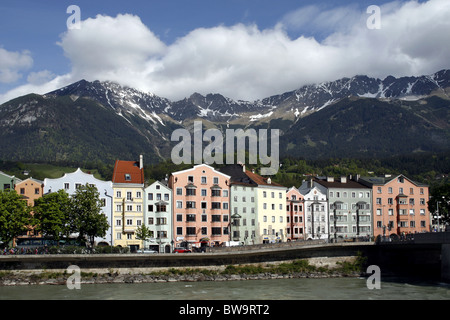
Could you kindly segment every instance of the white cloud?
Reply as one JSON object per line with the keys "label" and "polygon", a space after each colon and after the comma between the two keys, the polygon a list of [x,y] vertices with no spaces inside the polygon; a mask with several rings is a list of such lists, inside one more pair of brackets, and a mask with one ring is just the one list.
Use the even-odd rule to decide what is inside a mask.
{"label": "white cloud", "polygon": [[[281,18],[279,23],[272,28],[261,30],[255,25],[218,26],[211,28],[200,28],[193,30],[170,45],[165,44],[136,16],[126,14],[115,17],[100,16],[82,21],[81,29],[69,30],[63,34],[59,43],[73,66],[70,74],[57,77],[43,87],[34,86],[24,87],[21,91],[32,88],[44,94],[50,85],[67,84],[84,78],[88,80],[111,80],[175,100],[184,98],[194,92],[207,93],[220,93],[235,99],[254,100],[296,89],[305,84],[334,80],[346,76],[361,74],[383,78],[391,74],[395,76],[430,74],[444,68],[450,68],[450,19],[450,0],[430,0],[424,3],[412,1],[406,3],[392,2],[381,6],[381,30],[369,30],[365,22],[370,15],[355,6],[344,6],[325,10],[317,6],[300,8]],[[307,27],[312,28],[324,34],[323,40],[302,36],[294,39],[288,36],[291,30],[300,30]]]}
{"label": "white cloud", "polygon": [[19,72],[29,69],[33,64],[33,60],[30,55],[30,52],[26,51],[20,52],[12,52],[2,48],[0,48],[0,83],[12,83],[16,81],[22,77],[22,74]]}

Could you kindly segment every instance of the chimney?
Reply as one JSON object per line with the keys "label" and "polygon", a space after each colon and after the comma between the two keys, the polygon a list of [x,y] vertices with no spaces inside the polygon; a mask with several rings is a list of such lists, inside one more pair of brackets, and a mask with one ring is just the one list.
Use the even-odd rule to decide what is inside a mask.
{"label": "chimney", "polygon": [[245,164],[242,165],[243,170],[244,174],[246,171]]}
{"label": "chimney", "polygon": [[271,180],[270,176],[267,180],[267,183],[270,184],[271,184]]}
{"label": "chimney", "polygon": [[140,169],[143,169],[143,155],[140,155],[139,166]]}
{"label": "chimney", "polygon": [[341,183],[346,183],[347,181],[347,177],[343,176],[341,178]]}
{"label": "chimney", "polygon": [[327,175],[327,182],[334,182],[334,177],[328,177]]}
{"label": "chimney", "polygon": [[310,180],[310,188],[313,188],[314,186],[314,182],[312,178]]}

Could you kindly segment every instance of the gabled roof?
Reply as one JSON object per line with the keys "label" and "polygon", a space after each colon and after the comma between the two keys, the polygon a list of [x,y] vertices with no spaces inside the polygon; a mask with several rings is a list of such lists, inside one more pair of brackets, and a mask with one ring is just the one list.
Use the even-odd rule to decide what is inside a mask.
{"label": "gabled roof", "polygon": [[144,169],[140,167],[140,161],[130,161],[116,160],[114,168],[112,182],[115,183],[125,183],[140,184],[144,184]]}
{"label": "gabled roof", "polygon": [[42,185],[44,182],[40,180],[35,179],[31,177],[29,178],[28,178],[19,182],[16,183],[16,186],[18,186],[22,184],[27,182],[28,181],[33,181],[37,183]]}
{"label": "gabled roof", "polygon": [[359,182],[366,185],[371,187],[375,185],[381,186],[386,185],[391,182],[401,177],[407,180],[413,184],[417,186],[423,187],[427,187],[429,185],[421,183],[420,183],[410,179],[404,175],[400,174],[398,175],[381,176],[375,177],[361,177],[359,178]]}
{"label": "gabled roof", "polygon": [[344,182],[338,181],[334,181],[330,182],[325,179],[313,178],[315,183],[316,182],[326,188],[365,188],[369,188],[369,187],[358,182],[348,179]]}
{"label": "gabled roof", "polygon": [[248,186],[264,186],[285,187],[269,180],[271,178],[265,178],[251,171],[247,170],[246,169],[244,173],[244,167],[239,164],[234,164],[228,165],[219,170],[231,176],[231,184],[236,184]]}

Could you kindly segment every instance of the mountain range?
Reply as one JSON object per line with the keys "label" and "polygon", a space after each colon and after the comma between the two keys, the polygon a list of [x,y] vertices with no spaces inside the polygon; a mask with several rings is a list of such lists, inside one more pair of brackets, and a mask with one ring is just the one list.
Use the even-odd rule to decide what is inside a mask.
{"label": "mountain range", "polygon": [[137,159],[141,153],[149,163],[169,158],[173,146],[178,143],[170,141],[171,133],[178,128],[192,129],[194,120],[202,120],[204,129],[217,128],[223,131],[227,128],[280,129],[280,154],[306,158],[341,157],[377,157],[422,152],[437,152],[449,150],[450,116],[450,70],[442,70],[431,75],[397,78],[389,76],[382,80],[361,75],[317,84],[305,85],[296,90],[276,95],[252,102],[230,99],[218,93],[204,95],[196,93],[180,101],[174,101],[111,82],[91,81],[82,80],[44,95],[32,94],[19,97],[0,105],[0,159],[24,161],[95,161],[112,162],[116,159]]}

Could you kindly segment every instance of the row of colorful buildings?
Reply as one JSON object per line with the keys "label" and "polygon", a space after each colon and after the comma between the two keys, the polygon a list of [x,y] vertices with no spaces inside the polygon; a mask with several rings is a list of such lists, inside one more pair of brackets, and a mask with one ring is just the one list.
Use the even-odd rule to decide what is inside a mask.
{"label": "row of colorful buildings", "polygon": [[[238,244],[244,245],[314,239],[351,239],[361,237],[370,238],[379,236],[396,237],[411,233],[430,231],[432,223],[427,203],[429,196],[428,186],[416,182],[402,175],[377,177],[314,177],[298,186],[288,188],[272,181],[270,177],[263,177],[241,165],[230,165],[217,169],[205,164],[196,165],[189,169],[170,173],[165,180],[146,185],[144,179],[143,156],[137,161],[127,161],[117,160],[114,167],[112,181],[102,181],[79,169],[60,178],[41,181],[30,178],[23,181],[0,172],[0,188],[13,188],[27,199],[31,205],[35,198],[62,189],[72,195],[79,185],[89,184],[97,186],[103,205],[103,213],[107,216],[110,227],[105,237],[96,239],[96,244],[109,244],[135,249],[148,248],[161,252],[171,252],[173,248],[187,244],[192,247]],[[151,230],[151,237],[145,242],[136,238],[136,229],[144,225]]]}

